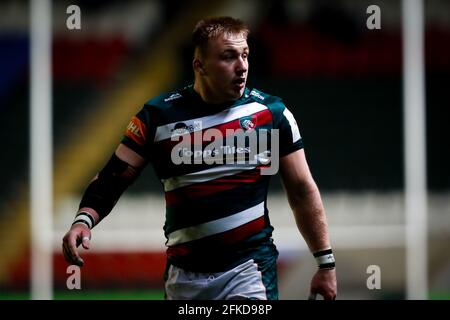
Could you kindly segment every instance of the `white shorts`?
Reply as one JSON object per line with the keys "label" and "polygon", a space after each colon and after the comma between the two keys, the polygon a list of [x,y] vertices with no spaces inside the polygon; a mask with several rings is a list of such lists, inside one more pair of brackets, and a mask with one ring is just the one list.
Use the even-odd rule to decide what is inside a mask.
{"label": "white shorts", "polygon": [[266,289],[263,283],[261,274],[256,263],[252,259],[232,269],[225,272],[213,273],[206,273],[190,272],[172,265],[169,268],[166,282],[165,283],[166,299],[171,300],[235,300],[250,299],[267,300]]}

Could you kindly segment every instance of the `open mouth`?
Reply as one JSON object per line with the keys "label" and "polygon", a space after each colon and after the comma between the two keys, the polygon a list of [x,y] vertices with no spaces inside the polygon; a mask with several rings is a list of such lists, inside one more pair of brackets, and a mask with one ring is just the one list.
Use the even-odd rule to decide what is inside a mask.
{"label": "open mouth", "polygon": [[233,82],[232,83],[237,86],[241,88],[245,85],[245,78],[240,78],[233,80]]}

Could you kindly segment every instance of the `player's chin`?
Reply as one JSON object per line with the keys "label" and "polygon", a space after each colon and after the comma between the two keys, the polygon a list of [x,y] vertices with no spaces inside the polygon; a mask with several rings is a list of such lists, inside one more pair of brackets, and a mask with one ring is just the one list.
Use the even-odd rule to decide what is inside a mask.
{"label": "player's chin", "polygon": [[241,88],[235,87],[230,91],[230,97],[234,98],[232,99],[234,100],[238,99],[243,95],[245,86]]}

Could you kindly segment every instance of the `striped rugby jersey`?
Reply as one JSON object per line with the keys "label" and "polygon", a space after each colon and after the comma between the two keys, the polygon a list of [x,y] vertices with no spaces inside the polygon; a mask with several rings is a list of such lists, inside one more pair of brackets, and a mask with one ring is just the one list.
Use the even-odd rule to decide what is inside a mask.
{"label": "striped rugby jersey", "polygon": [[[164,228],[166,240],[168,262],[185,269],[200,272],[211,272],[227,270],[248,259],[260,255],[278,256],[271,238],[273,228],[270,224],[266,203],[270,175],[261,175],[261,169],[267,166],[267,157],[271,155],[272,143],[278,143],[280,157],[303,148],[302,140],[294,117],[279,98],[254,89],[246,88],[241,98],[233,102],[219,105],[207,105],[194,90],[192,85],[180,90],[162,95],[148,101],[140,111],[131,119],[122,141],[126,145],[152,163],[154,169],[164,188],[166,203],[166,218]],[[240,144],[236,139],[236,130],[247,133],[253,133],[258,143],[252,144],[247,140]],[[279,142],[268,139],[265,147],[261,142],[264,137],[272,137],[274,129],[278,130]],[[184,162],[174,161],[174,157],[183,157]],[[217,159],[222,161],[211,162],[206,159]],[[213,139],[206,136],[216,135]]]}

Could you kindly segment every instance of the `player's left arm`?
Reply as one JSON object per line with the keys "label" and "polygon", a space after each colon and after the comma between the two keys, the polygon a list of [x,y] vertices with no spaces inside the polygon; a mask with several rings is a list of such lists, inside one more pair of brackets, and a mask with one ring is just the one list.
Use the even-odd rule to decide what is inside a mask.
{"label": "player's left arm", "polygon": [[[331,248],[325,211],[321,198],[319,190],[311,174],[305,155],[304,150],[300,149],[285,156],[280,158],[280,172],[287,194],[290,206],[292,208],[298,228],[305,240],[312,253],[328,252],[326,250]],[[311,282],[311,293],[320,294],[326,299],[335,299],[337,292],[337,285],[335,268],[333,262],[333,266],[328,268],[319,268]]]}

